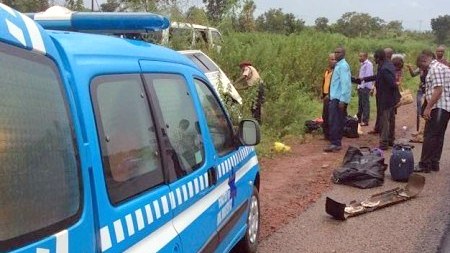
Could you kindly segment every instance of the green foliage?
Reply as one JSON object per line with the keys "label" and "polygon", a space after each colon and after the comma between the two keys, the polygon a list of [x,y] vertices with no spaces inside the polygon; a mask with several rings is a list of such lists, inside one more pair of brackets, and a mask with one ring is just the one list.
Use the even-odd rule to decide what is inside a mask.
{"label": "green foliage", "polygon": [[431,19],[431,25],[433,33],[435,34],[437,43],[442,44],[447,42],[450,38],[450,15],[446,15]]}
{"label": "green foliage", "polygon": [[84,6],[83,0],[66,0],[65,5],[67,8],[73,11],[83,11],[85,9]]}
{"label": "green foliage", "polygon": [[329,28],[328,24],[329,20],[325,17],[320,17],[315,20],[315,29],[319,31],[325,32],[329,30]]}
{"label": "green foliage", "polygon": [[21,12],[38,12],[45,11],[49,6],[49,1],[47,0],[31,0],[33,1],[27,0],[3,0],[2,2],[6,5]]}
{"label": "green foliage", "polygon": [[260,31],[274,33],[278,33],[288,35],[293,33],[297,33],[304,29],[305,25],[304,26],[304,21],[300,19],[296,19],[292,13],[285,13],[280,9],[270,9],[264,13],[259,16],[256,20],[257,31]]}
{"label": "green foliage", "polygon": [[190,7],[186,13],[186,21],[190,23],[200,24],[205,25],[209,23],[207,15],[204,9],[193,6],[191,7]]}

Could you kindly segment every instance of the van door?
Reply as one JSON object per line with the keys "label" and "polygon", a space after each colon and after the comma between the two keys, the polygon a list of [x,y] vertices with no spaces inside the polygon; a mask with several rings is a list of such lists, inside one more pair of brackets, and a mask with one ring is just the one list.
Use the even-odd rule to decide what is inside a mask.
{"label": "van door", "polygon": [[235,138],[231,122],[222,104],[209,85],[201,79],[195,79],[194,82],[203,110],[206,115],[209,134],[214,146],[215,167],[217,172],[217,185],[222,188],[218,194],[217,205],[219,209],[217,215],[216,223],[218,234],[218,245],[216,245],[217,252],[227,252],[235,242],[242,237],[246,226],[246,219],[249,207],[249,200],[253,191],[253,184],[256,177],[257,167],[257,160],[252,148],[248,147],[240,147]]}
{"label": "van door", "polygon": [[205,142],[205,125],[199,116],[194,101],[195,90],[188,85],[184,73],[189,73],[193,69],[175,64],[164,64],[164,70],[170,69],[179,72],[170,74],[160,73],[148,73],[152,71],[158,71],[151,62],[141,61],[141,65],[144,75],[146,86],[159,106],[161,118],[163,122],[165,135],[172,150],[167,150],[172,158],[173,180],[170,184],[171,193],[170,198],[171,205],[175,217],[173,223],[182,243],[183,252],[201,252],[210,241],[217,242],[216,231],[216,219],[217,209],[210,195],[216,187],[216,179],[214,167],[214,160],[209,142]]}
{"label": "van door", "polygon": [[0,165],[0,252],[68,252],[83,248],[91,250],[95,242],[89,184],[86,179],[89,163],[82,148],[82,141],[79,123],[75,117],[76,113],[67,80],[61,74],[64,70],[58,53],[47,33],[25,16],[0,3]]}
{"label": "van door", "polygon": [[173,194],[167,184],[168,178],[163,166],[163,157],[160,146],[161,133],[146,94],[140,74],[120,74],[94,77],[90,87],[100,147],[101,157],[94,157],[94,173],[96,189],[96,203],[102,252],[168,252],[180,252],[179,238],[172,224],[173,215],[172,211],[174,207],[171,200]]}

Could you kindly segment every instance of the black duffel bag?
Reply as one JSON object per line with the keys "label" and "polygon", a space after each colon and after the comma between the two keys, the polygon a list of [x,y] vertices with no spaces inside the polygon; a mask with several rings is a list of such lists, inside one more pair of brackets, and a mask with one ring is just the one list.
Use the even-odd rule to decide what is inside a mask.
{"label": "black duffel bag", "polygon": [[362,153],[360,149],[352,146],[348,148],[343,160],[342,167],[338,168],[333,171],[332,179],[335,184],[343,184],[365,189],[380,186],[384,183],[384,174],[387,168],[387,164],[385,164],[383,157],[376,153],[368,152]]}

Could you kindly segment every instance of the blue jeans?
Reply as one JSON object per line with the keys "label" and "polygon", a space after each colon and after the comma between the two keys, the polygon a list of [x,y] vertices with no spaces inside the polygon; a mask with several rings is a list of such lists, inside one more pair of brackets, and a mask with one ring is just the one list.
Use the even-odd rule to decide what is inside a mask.
{"label": "blue jeans", "polygon": [[332,145],[341,146],[342,144],[343,131],[345,123],[346,113],[346,109],[343,110],[339,108],[339,101],[338,99],[334,99],[329,102],[329,128],[330,126],[329,138]]}

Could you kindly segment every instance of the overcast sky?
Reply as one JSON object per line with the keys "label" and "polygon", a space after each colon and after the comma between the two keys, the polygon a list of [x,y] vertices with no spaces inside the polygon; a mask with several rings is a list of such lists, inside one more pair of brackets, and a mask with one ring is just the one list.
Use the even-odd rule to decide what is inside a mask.
{"label": "overcast sky", "polygon": [[[450,14],[450,0],[254,0],[257,7],[255,18],[266,11],[271,8],[280,8],[286,13],[293,13],[299,18],[305,20],[307,25],[313,25],[316,18],[321,17],[327,17],[332,24],[345,13],[352,11],[363,13],[367,13],[374,17],[379,17],[387,22],[395,20],[402,21],[404,29],[419,30],[423,31],[431,29],[430,24],[431,19],[443,15]],[[179,0],[180,3],[188,3],[188,5],[202,5],[202,0]],[[91,6],[91,0],[84,0],[87,8]],[[101,4],[107,0],[94,0]]]}

